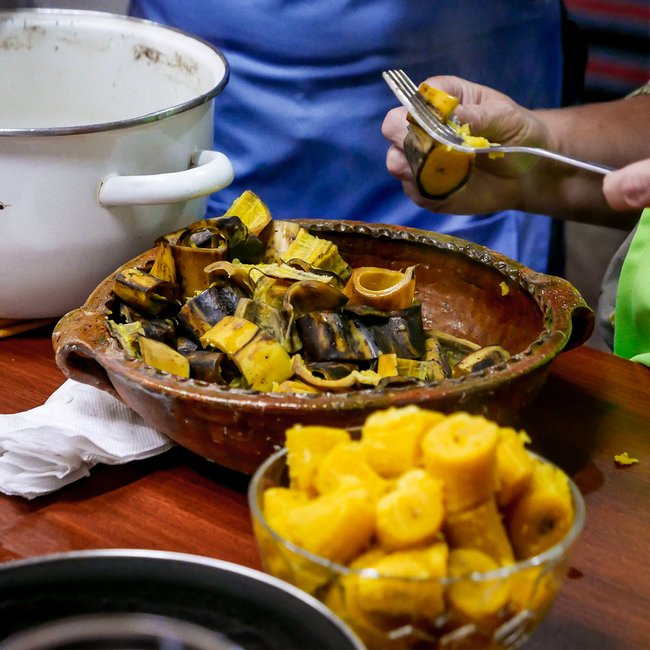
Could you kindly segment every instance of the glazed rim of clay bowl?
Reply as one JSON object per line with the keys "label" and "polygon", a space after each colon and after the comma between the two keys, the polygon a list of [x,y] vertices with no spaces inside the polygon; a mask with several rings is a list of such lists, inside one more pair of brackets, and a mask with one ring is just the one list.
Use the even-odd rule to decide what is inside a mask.
{"label": "glazed rim of clay bowl", "polygon": [[[315,234],[335,241],[344,257],[358,259],[375,257],[376,265],[402,267],[413,262],[414,251],[424,261],[433,255],[450,256],[468,266],[487,267],[517,292],[528,296],[537,306],[541,325],[537,336],[523,349],[514,352],[509,360],[489,369],[438,383],[428,383],[367,389],[338,393],[264,393],[180,377],[156,370],[138,359],[128,357],[105,327],[105,318],[110,309],[112,279],[121,268],[145,265],[154,259],[155,249],[149,250],[120,267],[96,288],[83,307],[66,314],[55,327],[53,338],[57,363],[67,376],[115,393],[109,377],[116,374],[148,391],[187,398],[194,397],[225,409],[290,411],[355,410],[366,412],[389,406],[401,406],[412,403],[461,402],[469,396],[502,388],[545,366],[563,350],[580,346],[593,331],[594,314],[574,286],[562,278],[538,273],[488,248],[455,237],[411,228],[335,220],[297,220]],[[394,253],[407,248],[412,255],[394,259],[384,249]],[[416,269],[416,300],[418,296],[417,273]]]}

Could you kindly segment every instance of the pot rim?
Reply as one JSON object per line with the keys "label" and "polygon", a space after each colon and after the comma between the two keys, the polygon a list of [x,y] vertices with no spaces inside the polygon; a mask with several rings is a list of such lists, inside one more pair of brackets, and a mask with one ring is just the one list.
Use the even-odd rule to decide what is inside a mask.
{"label": "pot rim", "polygon": [[171,116],[185,112],[210,101],[224,89],[230,79],[230,66],[222,51],[207,41],[186,31],[149,20],[131,16],[102,11],[52,8],[36,8],[32,9],[0,10],[0,23],[7,18],[25,14],[78,17],[82,18],[86,16],[108,20],[134,23],[177,34],[202,44],[214,52],[224,65],[224,73],[218,83],[206,92],[184,102],[133,118],[81,125],[57,127],[15,128],[0,128],[0,137],[26,136],[31,137],[57,136],[112,131],[156,122]]}

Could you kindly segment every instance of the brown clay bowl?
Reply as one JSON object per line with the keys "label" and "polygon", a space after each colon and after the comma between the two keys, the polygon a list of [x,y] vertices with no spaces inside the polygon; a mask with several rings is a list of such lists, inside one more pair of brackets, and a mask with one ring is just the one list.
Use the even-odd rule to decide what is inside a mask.
{"label": "brown clay bowl", "polygon": [[[110,307],[113,274],[99,285],[81,308],[71,311],[60,320],[53,333],[56,362],[66,376],[97,387],[118,397],[152,426],[185,447],[224,466],[250,474],[284,442],[284,431],[295,423],[353,427],[360,425],[370,412],[392,406],[414,404],[447,412],[459,410],[482,414],[502,424],[516,424],[517,414],[535,398],[548,374],[551,361],[559,352],[582,344],[593,331],[594,315],[572,284],[558,277],[540,274],[493,251],[458,238],[413,229],[346,221],[309,220],[300,222],[320,236],[334,241],[351,266],[377,266],[400,269],[417,263],[416,298],[422,302],[425,325],[486,345],[499,343],[513,355],[507,362],[489,370],[440,383],[375,389],[335,394],[277,394],[230,388],[159,372],[140,360],[128,358],[105,327],[105,315]],[[124,265],[145,265],[155,254],[154,248]]]}

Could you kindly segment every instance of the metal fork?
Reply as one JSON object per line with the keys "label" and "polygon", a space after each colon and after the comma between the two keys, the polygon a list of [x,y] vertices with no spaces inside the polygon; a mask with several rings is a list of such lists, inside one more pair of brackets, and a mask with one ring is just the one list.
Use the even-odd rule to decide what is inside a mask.
{"label": "metal fork", "polygon": [[403,70],[389,70],[382,73],[384,79],[402,105],[406,107],[417,123],[433,138],[445,145],[464,152],[480,154],[509,153],[526,153],[548,158],[594,172],[605,175],[614,169],[604,165],[588,162],[541,148],[525,146],[493,145],[486,147],[471,147],[464,144],[463,138],[450,126],[439,118],[432,110],[414,83]]}

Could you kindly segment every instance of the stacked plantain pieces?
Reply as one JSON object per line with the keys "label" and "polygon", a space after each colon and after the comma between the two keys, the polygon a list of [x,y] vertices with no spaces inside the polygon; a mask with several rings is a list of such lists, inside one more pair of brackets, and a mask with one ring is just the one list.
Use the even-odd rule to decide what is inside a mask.
{"label": "stacked plantain pieces", "polygon": [[128,356],[139,358],[155,369],[183,377],[257,391],[298,392],[348,391],[402,383],[439,382],[502,364],[511,355],[499,345],[485,347],[424,326],[421,303],[416,300],[416,267],[399,270],[376,267],[351,268],[334,243],[311,233],[296,222],[273,220],[266,204],[250,189],[239,196],[223,216],[199,221],[158,239],[155,259],[144,268],[128,267],[116,273],[107,328]]}

